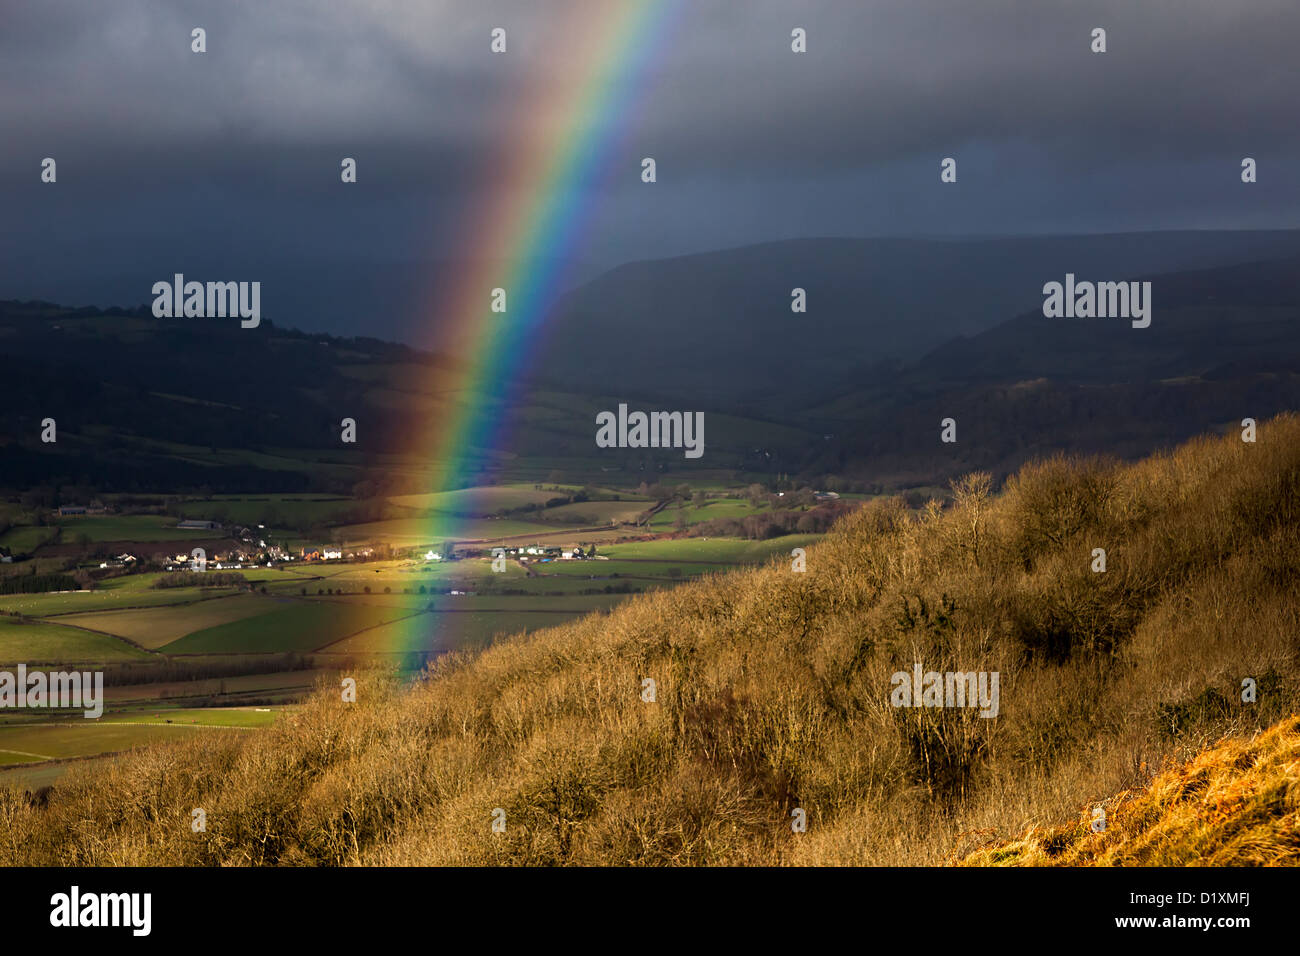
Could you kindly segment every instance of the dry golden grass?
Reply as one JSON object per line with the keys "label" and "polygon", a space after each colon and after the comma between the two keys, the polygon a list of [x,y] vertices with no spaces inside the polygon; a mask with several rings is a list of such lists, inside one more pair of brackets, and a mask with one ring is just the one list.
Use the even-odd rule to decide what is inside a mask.
{"label": "dry golden grass", "polygon": [[[359,702],[344,705],[336,688],[324,688],[289,720],[258,734],[208,734],[198,743],[151,749],[121,759],[107,776],[69,780],[36,808],[20,793],[0,791],[0,864],[616,864],[943,864],[993,840],[1007,840],[1126,790],[1138,790],[1224,736],[1246,737],[1300,709],[1296,636],[1300,623],[1300,418],[1285,416],[1260,425],[1258,443],[1210,437],[1133,465],[1058,459],[1028,465],[995,497],[978,474],[956,484],[956,503],[915,516],[896,501],[873,501],[808,552],[806,573],[793,573],[788,560],[637,597],[612,612],[503,642],[479,654],[450,657],[411,688],[380,673],[359,674]],[[995,720],[961,709],[894,709],[889,676],[919,660],[927,670],[999,671],[1002,709]],[[1242,703],[1240,685],[1247,676],[1258,682],[1258,700]],[[194,806],[207,811],[207,832],[189,830]],[[1090,570],[1094,548],[1107,551],[1106,573]],[[806,812],[807,833],[791,832],[793,810]],[[641,700],[644,678],[657,682],[656,702]],[[496,810],[504,811],[505,833],[492,830]]]}
{"label": "dry golden grass", "polygon": [[1034,829],[1015,842],[981,848],[961,861],[961,865],[1169,866],[1300,865],[1300,717],[1292,716],[1250,740],[1226,740],[1186,764],[1159,775],[1143,793],[1123,793],[1101,804],[1106,814],[1106,826],[1093,833],[1089,817],[1073,824]]}

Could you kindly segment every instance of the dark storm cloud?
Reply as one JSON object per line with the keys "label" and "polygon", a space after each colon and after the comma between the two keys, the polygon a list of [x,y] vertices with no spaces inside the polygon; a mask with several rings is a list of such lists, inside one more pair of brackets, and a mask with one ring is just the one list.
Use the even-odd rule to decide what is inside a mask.
{"label": "dark storm cloud", "polygon": [[[1067,3],[992,0],[957,5],[948,0],[911,0],[905,3],[667,0],[673,27],[649,70],[650,93],[633,135],[695,168],[742,161],[747,168],[818,174],[978,140],[1055,144],[1072,157],[1093,155],[1109,140],[1126,139],[1133,149],[1206,149],[1211,139],[1248,137],[1262,149],[1296,145],[1295,125],[1282,119],[1297,105],[1299,6],[1287,0]],[[95,136],[107,154],[129,154],[143,136],[206,152],[315,143],[401,144],[469,155],[510,135],[507,125],[520,98],[567,72],[592,69],[583,26],[616,0],[365,3],[283,2],[275,4],[57,0],[41,4],[9,3],[0,37],[0,120],[10,132],[5,153],[39,140]],[[488,31],[497,24],[509,28],[513,45],[507,57],[487,55]],[[208,29],[209,53],[199,58],[189,52],[188,30],[197,24]],[[1088,33],[1096,25],[1108,29],[1110,50],[1103,57],[1088,52]],[[809,30],[809,53],[791,55],[788,30],[797,25]]]}
{"label": "dark storm cloud", "polygon": [[[680,63],[654,108],[650,124],[666,133],[689,130],[695,157],[744,156],[747,165],[809,170],[859,166],[978,141],[1042,144],[1083,162],[1107,156],[1118,142],[1135,151],[1204,151],[1222,140],[1246,138],[1258,148],[1295,147],[1297,128],[1283,118],[1296,106],[1300,61],[1294,55],[1300,7],[1290,2],[1249,2],[1227,5],[1211,0],[1093,3],[915,0],[909,3],[815,3],[778,15],[750,16],[733,27],[716,14],[683,34]],[[809,54],[794,58],[780,37],[789,23],[809,29]],[[1099,56],[1088,49],[1092,27],[1108,29],[1108,53]],[[714,82],[701,82],[712,68]]]}
{"label": "dark storm cloud", "polygon": [[[1155,228],[1293,226],[1300,152],[1295,122],[1300,7],[1291,0],[1117,0],[1113,2],[781,0],[653,0],[677,11],[626,112],[611,117],[619,143],[598,181],[583,184],[598,193],[584,248],[554,252],[602,261],[798,235],[831,234],[962,234]],[[0,198],[7,210],[0,251],[38,271],[54,248],[88,270],[114,273],[141,258],[239,247],[247,256],[468,255],[463,235],[521,121],[542,123],[556,142],[574,117],[547,108],[546,88],[583,76],[599,58],[586,28],[620,0],[424,0],[417,2],[175,2],[171,0],[4,0],[0,15]],[[336,171],[343,155],[359,157],[362,183],[342,195]],[[60,160],[58,196],[43,192],[36,173],[44,155]],[[1235,172],[1244,154],[1260,160],[1261,182],[1244,192]],[[946,155],[960,160],[957,188],[940,188],[937,162]],[[650,190],[638,183],[639,159],[657,158],[661,180]],[[492,57],[487,36],[495,25],[509,29],[510,53]],[[195,25],[208,30],[208,54],[191,54],[188,35]],[[807,28],[809,53],[790,53],[790,29]],[[1108,53],[1089,52],[1090,30],[1108,30]],[[1,293],[15,294],[13,275],[3,275]]]}

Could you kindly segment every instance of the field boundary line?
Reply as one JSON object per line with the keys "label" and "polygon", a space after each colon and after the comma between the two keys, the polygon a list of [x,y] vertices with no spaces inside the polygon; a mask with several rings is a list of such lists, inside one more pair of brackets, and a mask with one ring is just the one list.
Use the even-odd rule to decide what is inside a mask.
{"label": "field boundary line", "polygon": [[218,729],[239,730],[258,730],[264,728],[233,725],[219,725],[192,723],[167,722],[161,723],[142,721],[122,721],[112,720],[108,721],[96,720],[94,724],[62,723],[45,723],[40,726],[77,728],[91,726],[121,726],[174,727]]}
{"label": "field boundary line", "polygon": [[425,610],[420,610],[414,613],[366,627],[314,648],[311,653],[321,652],[334,645],[368,631],[409,620],[432,612]]}
{"label": "field boundary line", "polygon": [[16,754],[22,756],[34,757],[44,761],[59,759],[52,756],[18,750],[7,748],[0,748],[0,753],[5,753]]}

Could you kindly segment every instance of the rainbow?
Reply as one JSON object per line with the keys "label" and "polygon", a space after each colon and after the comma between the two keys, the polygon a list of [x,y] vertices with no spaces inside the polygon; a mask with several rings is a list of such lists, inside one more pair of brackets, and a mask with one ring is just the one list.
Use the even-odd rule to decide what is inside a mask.
{"label": "rainbow", "polygon": [[[460,402],[424,437],[421,455],[431,466],[431,487],[436,490],[456,489],[467,479],[476,460],[501,445],[511,396],[509,383],[516,382],[564,280],[558,263],[574,253],[590,216],[595,182],[608,170],[609,158],[637,113],[647,66],[657,58],[684,4],[681,0],[605,0],[581,5],[564,32],[565,46],[558,54],[570,63],[591,63],[590,68],[563,71],[560,78],[528,87],[535,94],[519,99],[506,149],[494,161],[485,208],[474,210],[462,232],[473,260],[485,263],[513,263],[506,276],[492,274],[493,265],[469,270],[430,309],[430,324],[443,339],[466,344],[467,361],[438,386],[441,393],[460,395]],[[459,522],[449,514],[430,520],[425,539],[434,542],[457,537]],[[497,287],[507,291],[507,312],[491,312],[491,293]],[[419,615],[412,626],[427,630],[428,616]],[[625,174],[639,176],[639,165]]]}

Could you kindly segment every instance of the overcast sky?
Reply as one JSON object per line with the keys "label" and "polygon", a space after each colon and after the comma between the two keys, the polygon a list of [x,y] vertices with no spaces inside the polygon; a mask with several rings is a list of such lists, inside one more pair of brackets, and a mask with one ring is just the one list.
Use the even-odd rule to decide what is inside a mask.
{"label": "overcast sky", "polygon": [[[80,289],[88,277],[163,268],[172,260],[252,262],[342,257],[476,259],[501,251],[466,247],[472,224],[501,184],[493,173],[518,135],[521,110],[553,140],[575,123],[607,123],[612,148],[594,175],[576,185],[591,216],[572,247],[547,250],[600,268],[623,261],[798,236],[948,235],[1089,232],[1157,229],[1295,227],[1300,175],[1300,4],[1293,0],[888,0],[658,0],[660,36],[638,38],[627,51],[649,54],[633,76],[631,55],[616,75],[633,93],[615,115],[574,115],[546,91],[587,80],[611,44],[609,6],[641,6],[641,0],[222,0],[0,0],[0,283],[0,296],[57,296],[51,285]],[[639,181],[641,156],[656,157],[659,182],[649,187]],[[358,158],[359,184],[339,183],[341,157]],[[489,52],[489,32],[498,25],[508,30],[508,53]],[[939,161],[958,158],[958,184],[940,184]],[[1240,183],[1241,157],[1258,159],[1259,183]],[[58,160],[58,185],[40,184],[40,160]],[[790,52],[791,28],[807,28],[808,53]],[[208,53],[190,53],[190,30],[206,28]],[[1091,29],[1106,28],[1108,53],[1091,53]]]}

